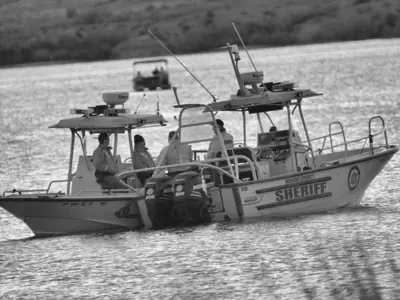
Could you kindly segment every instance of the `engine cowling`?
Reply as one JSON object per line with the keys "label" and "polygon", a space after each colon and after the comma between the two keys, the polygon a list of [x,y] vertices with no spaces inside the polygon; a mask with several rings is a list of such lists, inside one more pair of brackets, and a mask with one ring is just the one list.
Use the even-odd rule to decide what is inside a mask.
{"label": "engine cowling", "polygon": [[188,171],[177,175],[174,179],[173,188],[174,186],[174,192],[173,196],[174,200],[174,207],[175,217],[180,219],[183,223],[192,223],[207,222],[211,220],[208,210],[209,200],[208,196],[205,190],[205,184],[203,184],[201,175],[194,171]]}
{"label": "engine cowling", "polygon": [[180,202],[188,200],[202,191],[203,191],[201,174],[193,171],[188,171],[190,172],[185,172],[177,175],[174,179],[174,184],[173,182],[174,190],[174,202]]}
{"label": "engine cowling", "polygon": [[173,198],[173,181],[171,177],[165,176],[160,177],[152,177],[146,180],[145,187],[145,201],[149,217],[152,222],[153,228],[160,228],[172,224],[171,215],[174,203]]}

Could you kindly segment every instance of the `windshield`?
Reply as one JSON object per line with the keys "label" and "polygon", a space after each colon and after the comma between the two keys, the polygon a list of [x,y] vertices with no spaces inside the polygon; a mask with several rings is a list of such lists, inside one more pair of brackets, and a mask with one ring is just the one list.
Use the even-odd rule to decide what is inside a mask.
{"label": "windshield", "polygon": [[[194,108],[185,109],[182,113],[181,122],[181,143],[190,143],[193,150],[207,150],[210,141],[215,135],[213,128],[210,124],[212,121],[212,117],[211,113],[204,113],[204,107],[198,107]],[[196,126],[185,127],[185,125],[189,125],[191,124]],[[202,123],[206,122],[208,123],[206,124],[197,125],[198,123]]]}

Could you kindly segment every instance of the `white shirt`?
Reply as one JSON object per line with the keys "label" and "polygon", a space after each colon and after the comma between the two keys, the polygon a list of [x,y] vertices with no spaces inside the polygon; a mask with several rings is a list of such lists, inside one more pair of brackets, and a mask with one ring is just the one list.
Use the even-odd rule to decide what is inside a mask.
{"label": "white shirt", "polygon": [[[222,148],[218,135],[215,135],[211,141],[207,153],[207,159],[215,158],[217,153],[222,150]],[[234,145],[233,136],[225,131],[224,130],[221,134],[222,138],[224,141],[225,146],[227,150],[235,148],[234,147]]]}
{"label": "white shirt", "polygon": [[[157,159],[156,166],[166,165],[170,165],[191,162],[192,160],[192,150],[190,146],[186,144],[179,143],[177,140],[173,140],[170,145],[163,148],[159,155]],[[189,170],[190,166],[184,166],[178,167],[168,168],[168,172],[177,172]]]}

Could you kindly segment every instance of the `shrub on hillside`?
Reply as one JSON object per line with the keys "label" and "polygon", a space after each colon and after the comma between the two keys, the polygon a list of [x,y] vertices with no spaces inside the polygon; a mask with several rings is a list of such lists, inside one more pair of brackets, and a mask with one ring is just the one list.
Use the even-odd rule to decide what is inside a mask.
{"label": "shrub on hillside", "polygon": [[181,30],[181,32],[185,34],[190,30],[190,26],[187,21],[188,20],[183,20],[179,22],[178,25]]}
{"label": "shrub on hillside", "polygon": [[149,4],[145,7],[145,11],[150,12],[155,10],[155,6],[153,4]]}
{"label": "shrub on hillside", "polygon": [[47,49],[37,49],[37,50],[33,52],[32,59],[32,61],[48,61],[52,59],[52,57],[51,52]]}
{"label": "shrub on hillside", "polygon": [[365,4],[363,3],[368,3],[372,0],[354,0],[354,5]]}
{"label": "shrub on hillside", "polygon": [[321,6],[316,4],[312,9],[304,8],[290,15],[287,19],[287,26],[288,30],[292,30],[296,29],[296,26],[300,25],[307,22],[311,20],[316,20],[320,18],[327,17],[335,17],[338,10],[339,10],[339,6],[336,4],[329,5]]}
{"label": "shrub on hillside", "polygon": [[68,19],[73,18],[75,17],[77,13],[77,9],[75,8],[67,8],[66,15],[66,16]]}
{"label": "shrub on hillside", "polygon": [[194,28],[186,34],[172,36],[169,43],[173,52],[186,53],[192,53],[200,51],[207,51],[218,48],[225,45],[226,42],[233,42],[238,43],[238,39],[232,30],[224,27],[214,28],[210,29],[201,27]]}
{"label": "shrub on hillside", "polygon": [[386,24],[390,27],[395,27],[398,19],[398,15],[395,14],[391,12],[387,14],[385,20],[386,18]]}
{"label": "shrub on hillside", "polygon": [[375,38],[380,36],[382,30],[382,26],[378,23],[374,22],[374,20],[367,16],[361,16],[353,17],[352,18],[343,23],[343,20],[337,20],[333,19],[327,20],[321,24],[320,29],[316,32],[313,35],[310,39],[310,42],[327,42],[338,41],[359,40],[366,39]]}
{"label": "shrub on hillside", "polygon": [[213,11],[212,10],[208,10],[205,14],[203,21],[203,25],[208,26],[212,25],[214,22],[215,15]]}
{"label": "shrub on hillside", "polygon": [[83,13],[78,14],[76,18],[75,19],[75,23],[78,24],[107,24],[107,23],[113,16],[111,12],[105,11],[101,11],[101,12],[93,10],[94,11],[90,11]]}
{"label": "shrub on hillside", "polygon": [[242,25],[241,28],[245,42],[250,45],[261,45],[276,46],[287,45],[293,43],[293,37],[291,31],[286,28],[285,22],[283,22],[279,19],[269,19],[261,24],[260,23],[248,22]]}

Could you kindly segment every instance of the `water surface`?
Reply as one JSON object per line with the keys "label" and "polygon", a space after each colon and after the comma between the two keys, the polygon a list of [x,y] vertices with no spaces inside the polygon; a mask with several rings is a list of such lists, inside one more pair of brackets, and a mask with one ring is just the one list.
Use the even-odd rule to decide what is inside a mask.
{"label": "water surface", "polygon": [[[41,239],[31,238],[33,233],[21,222],[0,208],[0,299],[361,299],[368,295],[373,299],[400,299],[399,283],[400,249],[399,218],[399,154],[396,154],[367,190],[361,207],[283,220],[259,220],[243,223],[221,224],[143,232],[132,231],[109,234],[91,234]],[[2,69],[0,76],[0,123],[1,127],[0,162],[0,192],[14,188],[45,188],[51,180],[67,178],[70,132],[48,128],[60,119],[69,117],[69,108],[85,108],[101,103],[101,91],[113,89],[131,90],[132,60]],[[329,123],[335,120],[343,122],[347,139],[368,135],[368,118],[377,115],[384,117],[388,129],[389,143],[399,145],[400,137],[397,129],[400,124],[398,99],[400,92],[400,40],[395,39],[250,50],[258,70],[263,70],[266,81],[292,80],[324,95],[318,98],[306,99],[303,107],[311,137],[327,134]],[[212,94],[224,99],[237,90],[237,85],[227,52],[180,56],[180,60],[199,78]],[[166,142],[168,132],[178,126],[173,117],[179,113],[171,107],[175,102],[172,91],[149,92],[138,112],[155,111],[156,101],[160,101],[160,109],[170,123],[164,128],[157,130],[141,130],[152,153],[157,155]],[[212,100],[206,91],[171,57],[170,62],[171,81],[177,86],[182,101],[207,103]],[[242,127],[238,125],[240,114],[220,113],[228,129],[238,142],[242,136]],[[248,128],[249,144],[256,142],[256,119],[250,118]],[[135,110],[144,93],[132,93],[126,107]],[[251,64],[242,50],[241,71],[252,71]]]}

